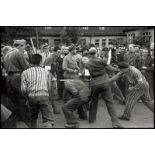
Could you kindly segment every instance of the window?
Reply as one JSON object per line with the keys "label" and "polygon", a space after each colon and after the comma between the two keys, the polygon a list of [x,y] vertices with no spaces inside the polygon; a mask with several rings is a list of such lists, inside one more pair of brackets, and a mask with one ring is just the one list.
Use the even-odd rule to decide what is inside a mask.
{"label": "window", "polygon": [[109,43],[107,44],[112,44],[113,39],[109,39]]}
{"label": "window", "polygon": [[96,39],[95,42],[96,47],[99,47],[99,39]]}
{"label": "window", "polygon": [[131,33],[132,39],[135,39],[135,34],[133,33],[132,35]]}
{"label": "window", "polygon": [[52,27],[45,27],[46,30],[48,30],[52,29]]}
{"label": "window", "polygon": [[123,41],[123,38],[117,38],[118,41]]}
{"label": "window", "polygon": [[99,27],[99,30],[105,30],[105,27]]}
{"label": "window", "polygon": [[90,28],[86,27],[82,27],[83,30],[88,30]]}
{"label": "window", "polygon": [[105,47],[106,45],[106,39],[102,39],[102,47]]}
{"label": "window", "polygon": [[57,45],[55,46],[60,45],[61,41],[61,39],[54,39],[54,44]]}
{"label": "window", "polygon": [[151,37],[151,32],[146,32],[144,33],[143,34],[145,42],[146,41],[150,41],[150,40],[152,36]]}
{"label": "window", "polygon": [[135,39],[135,33],[130,33],[132,34],[128,34],[128,41],[131,42],[132,42],[133,39]]}

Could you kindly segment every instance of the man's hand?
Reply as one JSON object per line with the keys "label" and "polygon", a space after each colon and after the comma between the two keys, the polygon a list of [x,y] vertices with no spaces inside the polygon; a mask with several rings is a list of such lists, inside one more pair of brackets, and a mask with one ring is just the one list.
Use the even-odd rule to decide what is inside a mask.
{"label": "man's hand", "polygon": [[144,70],[148,68],[146,66],[142,66],[142,70],[143,68]]}
{"label": "man's hand", "polygon": [[132,91],[134,88],[135,87],[129,87],[129,91]]}
{"label": "man's hand", "polygon": [[78,70],[74,70],[74,73],[78,73],[79,71]]}
{"label": "man's hand", "polygon": [[51,81],[57,81],[57,80],[54,76]]}

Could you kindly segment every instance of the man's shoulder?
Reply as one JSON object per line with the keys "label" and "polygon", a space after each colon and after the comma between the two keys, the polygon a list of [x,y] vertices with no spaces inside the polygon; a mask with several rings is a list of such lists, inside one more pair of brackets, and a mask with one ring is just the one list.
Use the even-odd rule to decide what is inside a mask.
{"label": "man's shoulder", "polygon": [[125,56],[129,56],[130,54],[131,53],[127,52],[123,55]]}
{"label": "man's shoulder", "polygon": [[140,70],[133,66],[129,66],[129,69],[136,73],[140,72]]}
{"label": "man's shoulder", "polygon": [[65,61],[70,59],[69,56],[70,55],[66,55],[63,60]]}
{"label": "man's shoulder", "polygon": [[41,71],[42,72],[47,72],[44,68],[40,67],[31,67],[29,68],[24,71],[23,70],[23,74],[26,73],[24,74],[34,71],[36,69]]}
{"label": "man's shoulder", "polygon": [[31,67],[27,69],[22,72],[22,74],[26,74],[34,69],[34,67]]}

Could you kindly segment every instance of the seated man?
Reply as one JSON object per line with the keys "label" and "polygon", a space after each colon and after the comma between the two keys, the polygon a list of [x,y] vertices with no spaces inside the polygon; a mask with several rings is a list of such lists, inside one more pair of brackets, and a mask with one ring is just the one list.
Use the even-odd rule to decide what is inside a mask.
{"label": "seated man", "polygon": [[90,94],[90,92],[88,88],[81,80],[77,79],[75,79],[71,80],[65,81],[65,89],[69,92],[71,93],[72,97],[73,98],[69,99],[67,103],[63,105],[62,109],[66,119],[67,123],[65,126],[67,128],[78,128],[79,126],[78,120],[74,113],[73,112],[77,109],[83,105],[88,103],[89,98]]}
{"label": "seated man", "polygon": [[34,54],[32,57],[32,61],[33,67],[30,68],[26,70],[22,73],[22,80],[21,89],[24,96],[28,99],[29,103],[30,110],[31,116],[31,127],[33,128],[37,128],[37,120],[39,111],[41,111],[43,122],[45,128],[51,128],[53,125],[53,116],[52,107],[50,106],[49,95],[50,90],[51,86],[51,81],[49,73],[43,68],[41,67],[40,66],[42,60],[42,56],[38,54]]}

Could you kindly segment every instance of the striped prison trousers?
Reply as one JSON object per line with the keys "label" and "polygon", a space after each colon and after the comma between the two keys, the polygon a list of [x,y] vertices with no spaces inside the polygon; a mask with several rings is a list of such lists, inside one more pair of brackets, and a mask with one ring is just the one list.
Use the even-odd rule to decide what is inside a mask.
{"label": "striped prison trousers", "polygon": [[122,117],[129,119],[130,119],[131,115],[131,113],[135,105],[139,99],[141,99],[143,103],[147,106],[150,111],[154,112],[154,102],[151,98],[149,92],[149,85],[147,81],[145,84],[141,84],[140,88],[138,89],[134,89],[128,92],[130,93],[127,94],[126,101],[126,106]]}

